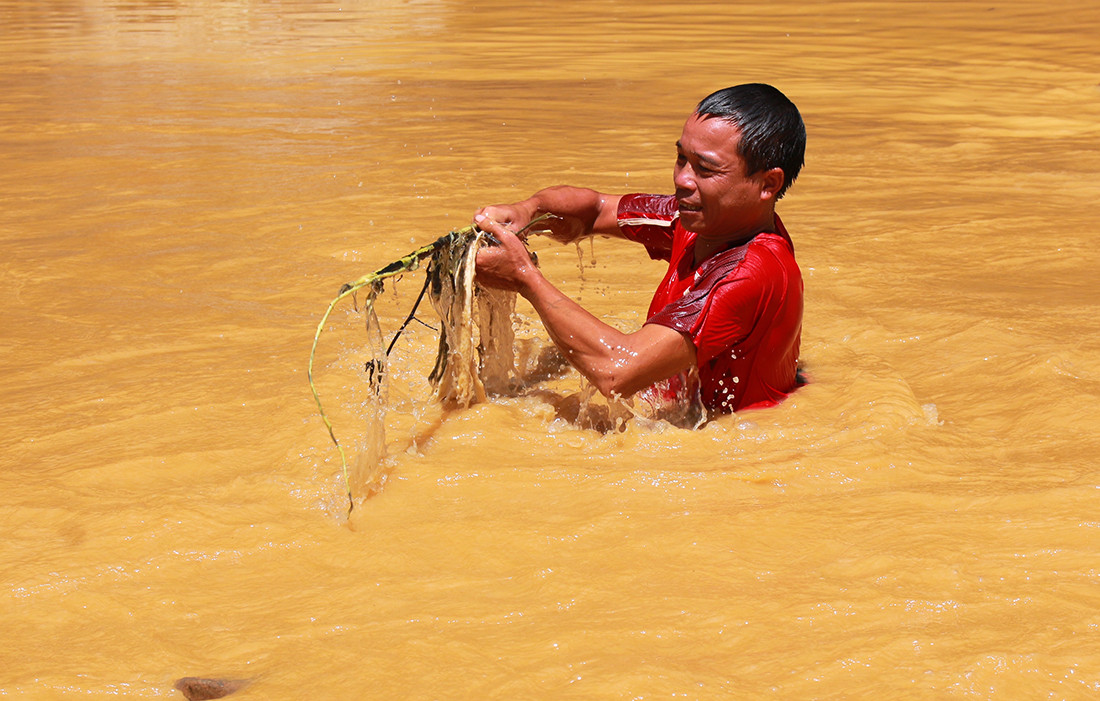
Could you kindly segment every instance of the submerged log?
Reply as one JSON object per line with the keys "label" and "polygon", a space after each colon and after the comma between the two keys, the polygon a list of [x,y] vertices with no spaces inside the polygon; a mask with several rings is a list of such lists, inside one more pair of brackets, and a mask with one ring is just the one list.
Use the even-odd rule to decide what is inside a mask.
{"label": "submerged log", "polygon": [[175,686],[189,701],[203,701],[222,698],[239,690],[248,685],[248,680],[216,679],[193,677],[185,677],[176,681]]}

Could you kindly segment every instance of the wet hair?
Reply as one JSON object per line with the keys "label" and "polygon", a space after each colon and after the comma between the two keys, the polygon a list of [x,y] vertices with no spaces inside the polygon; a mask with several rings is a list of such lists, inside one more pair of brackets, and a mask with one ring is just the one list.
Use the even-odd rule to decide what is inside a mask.
{"label": "wet hair", "polygon": [[702,100],[694,112],[703,117],[714,117],[724,119],[738,128],[741,134],[738,151],[746,163],[747,175],[778,167],[784,172],[784,184],[777,194],[780,199],[796,178],[804,163],[806,136],[805,126],[797,108],[783,93],[770,85],[755,83],[735,86],[716,91]]}

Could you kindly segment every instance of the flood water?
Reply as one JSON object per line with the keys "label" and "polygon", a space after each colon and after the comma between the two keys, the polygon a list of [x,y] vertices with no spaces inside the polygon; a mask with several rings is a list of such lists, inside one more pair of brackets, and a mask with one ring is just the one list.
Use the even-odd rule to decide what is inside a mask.
{"label": "flood water", "polygon": [[[529,4],[427,0],[344,1],[0,1],[0,394],[0,631],[0,695],[17,698],[182,697],[172,683],[187,675],[252,681],[232,699],[1094,698],[1100,690],[1100,337],[1097,232],[1100,227],[1100,6],[1091,0],[914,3],[797,1],[776,6],[603,0]],[[359,501],[349,519],[340,466],[305,380],[310,345],[321,314],[340,286],[467,222],[475,209],[561,182],[613,192],[670,192],[675,139],[696,101],[721,86],[756,81],[775,84],[800,106],[810,135],[805,170],[778,209],[792,235],[807,287],[802,362],[813,381],[780,406],[723,418],[695,431],[637,420],[612,433],[559,417],[540,392],[525,392],[449,413],[432,404],[424,377],[435,354],[435,331],[414,323],[394,350],[384,462],[355,468]],[[624,328],[637,327],[664,267],[628,244],[599,239],[578,248],[535,243],[547,275],[598,316]],[[319,347],[316,375],[337,432],[354,456],[367,450],[363,320],[350,303],[337,309]],[[412,274],[379,299],[380,321],[392,334],[420,287]],[[519,350],[533,358],[549,343],[523,301],[515,309]],[[563,394],[584,390],[577,374],[555,374],[541,386]],[[382,488],[367,497],[365,468]]]}

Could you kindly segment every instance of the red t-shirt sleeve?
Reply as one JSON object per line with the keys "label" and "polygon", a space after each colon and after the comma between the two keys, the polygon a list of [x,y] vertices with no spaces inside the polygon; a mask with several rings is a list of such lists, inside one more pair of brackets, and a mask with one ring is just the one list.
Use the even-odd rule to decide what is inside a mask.
{"label": "red t-shirt sleeve", "polygon": [[630,194],[620,197],[617,215],[619,229],[621,234],[625,239],[643,244],[652,259],[668,261],[672,255],[674,225],[679,215],[675,197],[671,195]]}

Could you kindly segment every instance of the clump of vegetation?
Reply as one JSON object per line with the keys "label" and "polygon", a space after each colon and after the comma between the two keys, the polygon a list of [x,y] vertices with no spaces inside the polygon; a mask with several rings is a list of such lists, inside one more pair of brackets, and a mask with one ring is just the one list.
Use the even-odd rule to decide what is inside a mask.
{"label": "clump of vegetation", "polygon": [[[379,398],[386,378],[386,360],[404,330],[416,317],[417,310],[426,294],[441,319],[438,352],[429,379],[440,402],[451,408],[467,407],[486,398],[488,392],[502,391],[514,369],[512,315],[516,293],[479,287],[474,280],[476,252],[481,245],[497,243],[493,237],[471,225],[452,231],[375,271],[343,285],[324,313],[317,327],[310,354],[307,376],[315,401],[330,438],[340,455],[343,478],[349,501],[349,516],[354,505],[347,455],[322,404],[314,379],[314,362],[320,337],[332,312],[341,301],[364,290],[366,296],[363,307],[369,336],[382,337],[373,306],[387,279],[416,271],[428,260],[423,286],[411,310],[383,352],[379,342],[368,344],[373,355],[365,365],[368,383]],[[382,434],[384,415],[380,412],[375,430]],[[520,234],[546,219],[545,215],[532,221]]]}

